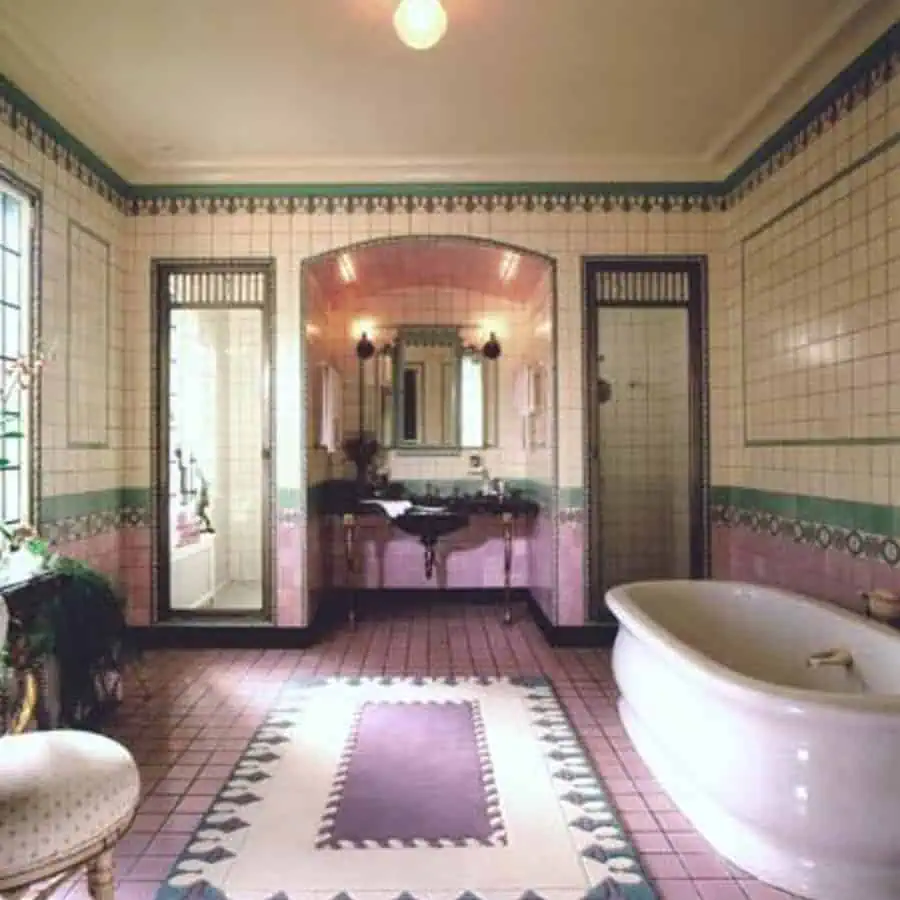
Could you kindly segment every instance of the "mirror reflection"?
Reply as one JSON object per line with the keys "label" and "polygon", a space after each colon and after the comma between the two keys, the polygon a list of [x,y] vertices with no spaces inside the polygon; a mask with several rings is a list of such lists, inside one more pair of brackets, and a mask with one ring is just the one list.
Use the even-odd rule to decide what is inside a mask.
{"label": "mirror reflection", "polygon": [[498,343],[493,339],[497,352],[493,358],[486,357],[484,348],[466,345],[459,326],[429,326],[403,325],[396,328],[392,340],[378,349],[366,379],[366,395],[373,401],[371,407],[378,441],[386,448],[415,451],[476,449],[496,445]]}

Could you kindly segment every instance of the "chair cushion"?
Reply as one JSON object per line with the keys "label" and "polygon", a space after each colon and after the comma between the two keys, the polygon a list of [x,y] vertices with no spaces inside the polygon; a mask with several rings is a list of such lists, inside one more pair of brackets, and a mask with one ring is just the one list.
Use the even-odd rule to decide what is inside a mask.
{"label": "chair cushion", "polygon": [[67,730],[56,730],[0,737],[0,888],[25,881],[30,874],[43,878],[65,869],[68,861],[77,862],[80,855],[117,838],[119,832],[128,825],[139,801],[140,779],[135,761],[125,747],[113,740],[93,733]]}

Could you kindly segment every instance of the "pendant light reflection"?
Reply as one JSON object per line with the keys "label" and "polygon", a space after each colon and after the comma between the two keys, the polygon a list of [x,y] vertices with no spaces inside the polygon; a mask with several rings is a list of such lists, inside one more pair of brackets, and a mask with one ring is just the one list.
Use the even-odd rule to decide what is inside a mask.
{"label": "pendant light reflection", "polygon": [[439,0],[401,0],[395,11],[393,18],[394,27],[401,41],[409,47],[416,50],[426,50],[437,44],[445,34],[448,22],[447,14]]}

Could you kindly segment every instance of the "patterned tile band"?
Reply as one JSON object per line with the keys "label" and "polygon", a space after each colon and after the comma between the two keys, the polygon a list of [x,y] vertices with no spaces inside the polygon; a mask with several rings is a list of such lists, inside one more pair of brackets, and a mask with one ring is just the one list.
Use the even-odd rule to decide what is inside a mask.
{"label": "patterned tile band", "polygon": [[900,511],[892,507],[815,497],[719,486],[713,489],[712,519],[716,525],[735,528],[743,528],[826,550],[846,553],[853,557],[880,560],[891,566],[900,565]]}

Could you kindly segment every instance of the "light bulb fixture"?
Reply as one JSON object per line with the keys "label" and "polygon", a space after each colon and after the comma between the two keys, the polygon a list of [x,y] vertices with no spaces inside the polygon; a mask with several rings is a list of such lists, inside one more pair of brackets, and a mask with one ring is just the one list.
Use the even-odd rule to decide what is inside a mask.
{"label": "light bulb fixture", "polygon": [[518,254],[511,251],[505,251],[501,260],[500,271],[500,277],[502,281],[507,282],[512,280],[516,274],[519,268],[521,258]]}
{"label": "light bulb fixture", "polygon": [[401,0],[395,11],[393,18],[394,27],[401,41],[413,50],[426,50],[437,44],[446,33],[448,21],[447,14],[439,0]]}
{"label": "light bulb fixture", "polygon": [[343,253],[338,256],[337,261],[340,279],[345,283],[349,283],[356,280],[356,274],[354,265],[351,257],[347,253]]}

